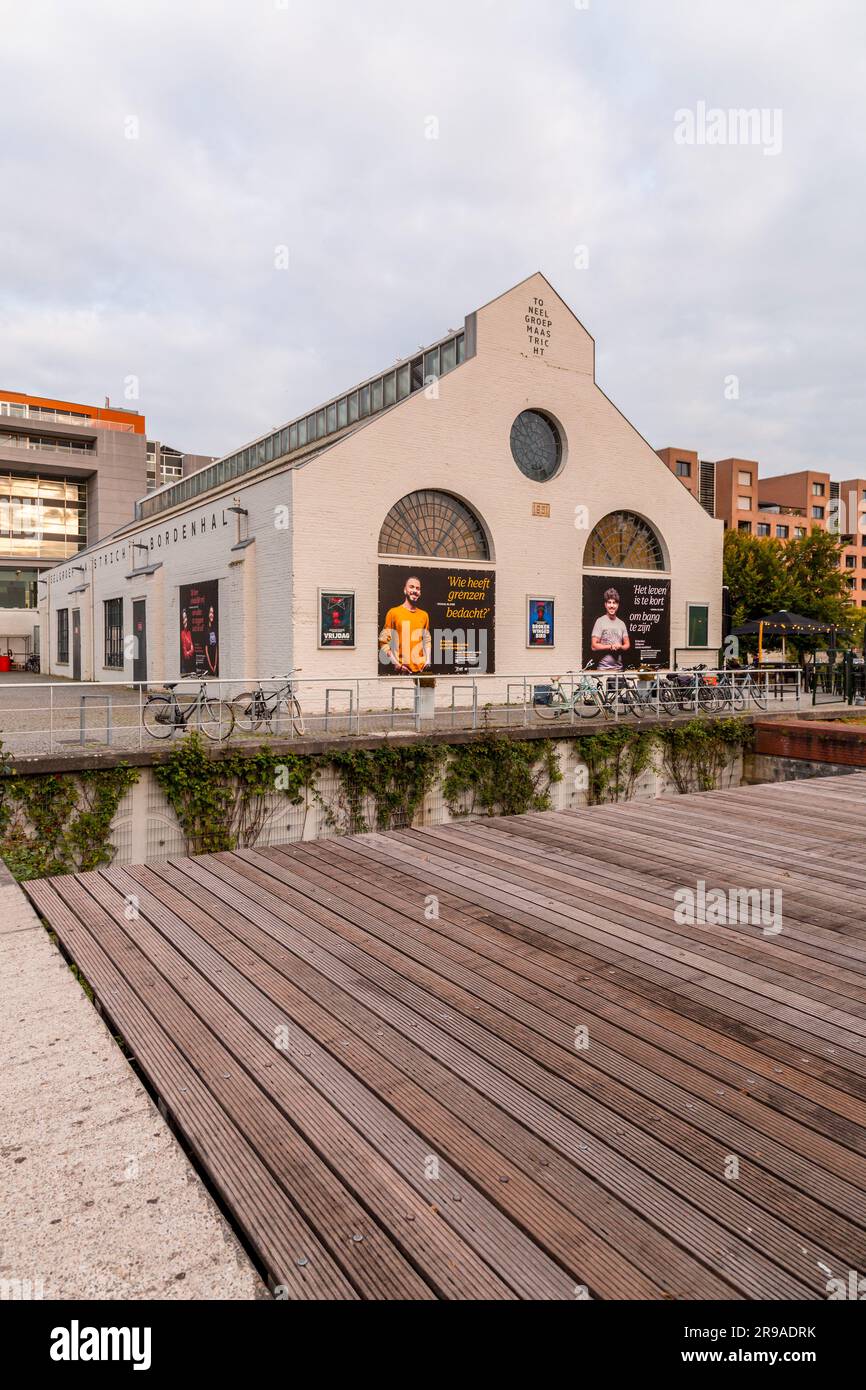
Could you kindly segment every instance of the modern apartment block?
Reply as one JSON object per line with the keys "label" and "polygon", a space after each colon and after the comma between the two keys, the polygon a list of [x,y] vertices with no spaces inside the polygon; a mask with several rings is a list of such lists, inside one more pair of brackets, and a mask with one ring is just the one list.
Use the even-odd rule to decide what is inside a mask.
{"label": "modern apartment block", "polygon": [[859,478],[836,484],[826,471],[807,470],[760,479],[758,461],[734,458],[715,461],[701,460],[695,465],[696,453],[667,447],[656,452],[711,515],[723,521],[725,529],[734,528],[761,538],[774,538],[784,542],[806,536],[812,528],[829,529],[850,540],[840,558],[854,605],[866,607],[866,533],[866,489],[866,481]]}
{"label": "modern apartment block", "polygon": [[163,485],[208,461],[201,456],[185,456],[167,446],[148,442],[144,415],[128,409],[91,405],[0,389],[0,654],[22,659],[34,646],[39,579],[43,571],[62,561],[73,561],[78,553],[128,522],[137,501],[149,490]]}
{"label": "modern apartment block", "polygon": [[185,453],[160,441],[147,439],[147,493],[174,482],[214,461],[214,456]]}
{"label": "modern apartment block", "polygon": [[694,497],[699,501],[700,464],[697,452],[668,448],[657,451],[669,469],[678,477],[681,482]]}
{"label": "modern apartment block", "polygon": [[146,442],[144,417],[134,411],[94,406],[0,389],[0,652],[20,659],[30,651],[35,638],[38,585],[41,573],[59,561],[72,560],[79,551],[123,524],[146,485]]}
{"label": "modern apartment block", "polygon": [[851,594],[852,601],[861,607],[866,607],[866,479],[859,478],[831,484],[831,507],[835,504],[838,508],[840,530],[849,542],[841,559]]}

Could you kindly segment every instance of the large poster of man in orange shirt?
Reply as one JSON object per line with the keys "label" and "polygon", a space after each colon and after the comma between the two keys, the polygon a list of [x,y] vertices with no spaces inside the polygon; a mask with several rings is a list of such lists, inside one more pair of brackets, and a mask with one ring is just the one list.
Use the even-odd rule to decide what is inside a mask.
{"label": "large poster of man in orange shirt", "polygon": [[403,602],[388,609],[379,636],[380,662],[386,673],[398,674],[419,674],[430,666],[432,646],[430,632],[429,614],[420,606],[422,584],[418,575],[409,575],[403,587]]}
{"label": "large poster of man in orange shirt", "polygon": [[379,565],[378,673],[393,676],[482,674],[494,671],[495,572],[491,570],[466,569],[458,564],[445,567],[410,567],[408,562],[403,565]]}

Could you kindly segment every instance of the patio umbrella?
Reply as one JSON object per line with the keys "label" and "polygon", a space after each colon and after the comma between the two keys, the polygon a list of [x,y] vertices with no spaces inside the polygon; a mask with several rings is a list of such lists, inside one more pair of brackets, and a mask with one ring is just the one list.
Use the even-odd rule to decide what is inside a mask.
{"label": "patio umbrella", "polygon": [[733,636],[759,635],[759,661],[761,656],[764,636],[781,636],[783,640],[783,651],[786,638],[792,636],[814,636],[830,633],[835,635],[836,626],[793,613],[787,610],[783,610],[759,619],[753,619],[733,629]]}
{"label": "patio umbrella", "polygon": [[831,633],[836,625],[825,623],[784,610],[762,618],[750,620],[733,629],[734,635],[756,635],[761,627],[767,635],[780,636],[813,635]]}

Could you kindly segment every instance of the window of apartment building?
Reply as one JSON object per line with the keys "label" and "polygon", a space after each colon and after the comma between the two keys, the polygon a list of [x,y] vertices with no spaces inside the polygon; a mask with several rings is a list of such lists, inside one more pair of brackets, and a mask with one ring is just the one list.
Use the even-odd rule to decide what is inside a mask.
{"label": "window of apartment building", "polygon": [[738,471],[738,485],[740,486],[751,487],[752,483],[752,476],[750,471]]}
{"label": "window of apartment building", "polygon": [[57,610],[57,661],[62,664],[69,662],[69,612],[67,608]]}
{"label": "window of apartment building", "polygon": [[853,555],[845,555],[845,564],[847,569],[854,569],[857,565],[857,557]]}
{"label": "window of apartment building", "polygon": [[789,536],[789,526],[785,524],[776,524],[776,537],[782,539],[787,539]]}
{"label": "window of apartment building", "polygon": [[0,609],[36,609],[38,605],[37,590],[38,571],[34,569],[1,569],[0,574]]}
{"label": "window of apartment building", "polygon": [[851,576],[846,576],[848,588],[854,590],[857,586],[857,580],[856,575],[849,575]]}
{"label": "window of apartment building", "polygon": [[706,647],[708,642],[708,604],[688,603],[687,643],[689,647],[698,648]]}
{"label": "window of apartment building", "polygon": [[681,477],[691,477],[692,473],[692,466],[690,461],[682,460],[676,460],[676,476]]}
{"label": "window of apartment building", "polygon": [[813,505],[811,511],[812,518],[818,520],[824,519],[825,511],[825,507],[818,505]]}
{"label": "window of apartment building", "polygon": [[737,500],[737,506],[739,510],[752,510],[752,500],[751,496],[746,496],[740,495]]}
{"label": "window of apartment building", "polygon": [[812,495],[818,497],[823,497],[825,494],[825,484],[821,483],[813,482],[812,487]]}
{"label": "window of apartment building", "polygon": [[795,538],[799,539],[803,538],[806,534],[806,528],[798,526],[795,529]]}
{"label": "window of apartment building", "polygon": [[752,526],[751,521],[741,520],[738,523],[738,530],[744,532],[751,534]]}
{"label": "window of apartment building", "polygon": [[769,537],[771,533],[771,528],[769,524],[759,522],[756,526],[756,534],[760,537]]}
{"label": "window of apartment building", "polygon": [[60,477],[44,478],[37,474],[11,472],[0,474],[0,550],[8,558],[64,560],[71,557],[86,545],[86,482]]}
{"label": "window of apartment building", "polygon": [[123,598],[115,598],[104,601],[104,664],[106,668],[122,669],[124,664],[123,639]]}

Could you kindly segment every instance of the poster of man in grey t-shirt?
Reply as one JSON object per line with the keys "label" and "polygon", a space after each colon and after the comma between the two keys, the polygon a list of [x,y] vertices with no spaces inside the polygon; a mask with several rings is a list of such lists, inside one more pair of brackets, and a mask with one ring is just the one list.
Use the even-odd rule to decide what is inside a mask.
{"label": "poster of man in grey t-shirt", "polygon": [[623,670],[622,653],[630,649],[631,644],[626,625],[617,615],[620,603],[620,593],[614,588],[608,588],[604,594],[605,614],[597,619],[593,627],[591,637],[591,650],[599,655],[598,670]]}

